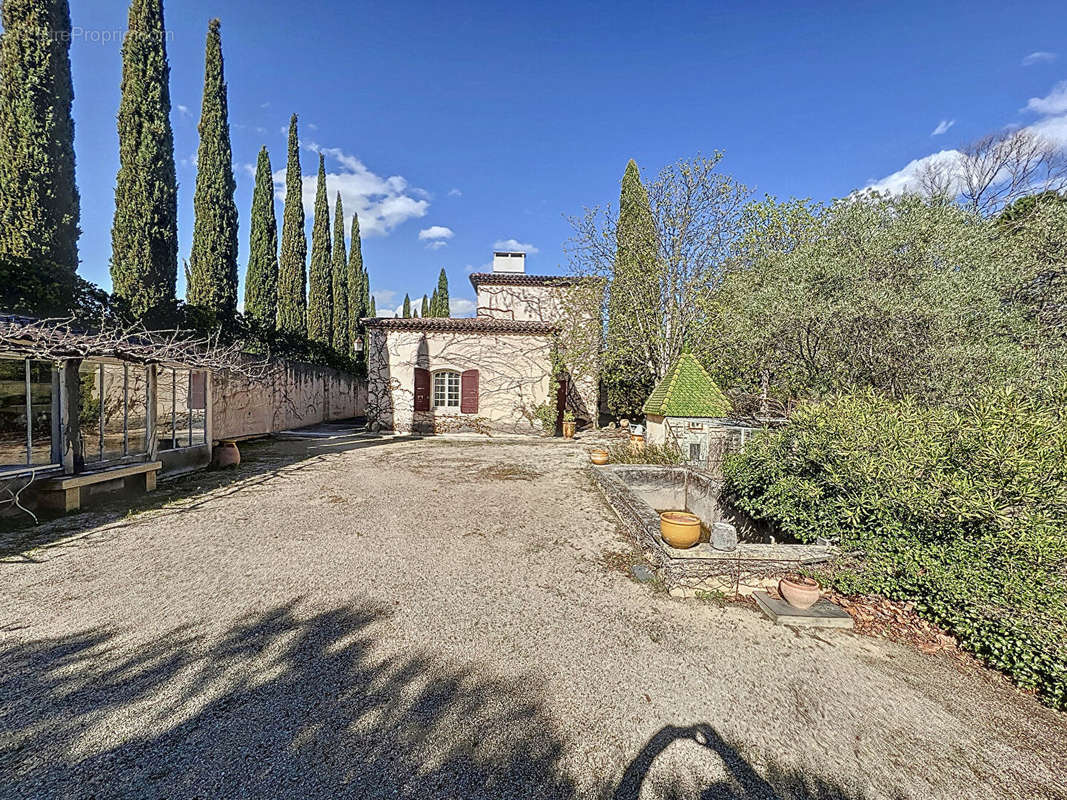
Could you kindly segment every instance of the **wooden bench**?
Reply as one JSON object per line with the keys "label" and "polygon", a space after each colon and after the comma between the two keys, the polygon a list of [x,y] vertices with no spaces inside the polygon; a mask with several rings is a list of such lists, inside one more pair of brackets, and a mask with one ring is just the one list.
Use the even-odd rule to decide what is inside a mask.
{"label": "wooden bench", "polygon": [[68,512],[80,509],[82,502],[82,490],[86,488],[112,482],[123,481],[125,489],[150,492],[156,489],[157,472],[162,468],[162,462],[154,461],[127,465],[74,475],[65,476],[42,481],[36,486],[40,500],[43,506],[57,511]]}

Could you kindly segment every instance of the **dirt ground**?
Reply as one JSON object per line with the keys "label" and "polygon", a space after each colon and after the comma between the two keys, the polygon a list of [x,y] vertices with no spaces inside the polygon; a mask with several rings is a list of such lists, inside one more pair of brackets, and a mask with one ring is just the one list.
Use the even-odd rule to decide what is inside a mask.
{"label": "dirt ground", "polygon": [[352,434],[337,425],[330,436],[246,444],[238,471],[200,473],[169,483],[131,514],[121,507],[73,516],[4,538],[0,567],[0,797],[350,798],[1036,798],[1067,797],[1067,715],[1052,712],[999,677],[957,658],[844,632],[807,632],[772,626],[751,609],[673,599],[627,574],[633,552],[588,477],[585,443],[385,438]]}

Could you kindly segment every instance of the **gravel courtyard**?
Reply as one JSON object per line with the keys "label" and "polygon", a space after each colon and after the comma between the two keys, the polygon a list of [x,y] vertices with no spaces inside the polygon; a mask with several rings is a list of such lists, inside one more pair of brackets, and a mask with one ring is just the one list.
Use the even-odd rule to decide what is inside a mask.
{"label": "gravel courtyard", "polygon": [[1058,714],[968,661],[842,632],[801,632],[772,626],[747,608],[673,599],[627,576],[632,551],[590,481],[581,443],[391,439],[349,435],[339,429],[333,438],[249,443],[238,471],[200,473],[165,485],[140,512],[102,511],[65,518],[28,533],[5,535],[0,571],[0,797],[41,798],[816,798],[1067,798],[1067,715]]}

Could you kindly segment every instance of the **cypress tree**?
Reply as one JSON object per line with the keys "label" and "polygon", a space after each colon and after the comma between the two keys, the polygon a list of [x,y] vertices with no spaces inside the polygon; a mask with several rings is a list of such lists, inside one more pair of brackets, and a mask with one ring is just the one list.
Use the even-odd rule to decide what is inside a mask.
{"label": "cypress tree", "polygon": [[236,185],[233,173],[232,154],[228,116],[227,86],[225,81],[219,19],[212,19],[209,24],[206,47],[204,96],[199,127],[200,139],[194,206],[195,216],[193,242],[189,260],[191,282],[187,288],[187,302],[208,312],[216,323],[232,322],[236,314],[238,285],[238,216],[234,198]]}
{"label": "cypress tree", "polygon": [[39,270],[45,263],[56,267],[54,275],[64,283],[62,309],[42,309],[41,313],[68,311],[78,262],[79,200],[75,179],[74,125],[71,113],[73,94],[69,54],[71,27],[68,0],[2,0],[0,15],[4,31],[0,38],[0,254],[24,261],[29,269]]}
{"label": "cypress tree", "polygon": [[411,303],[409,295],[405,294],[402,310],[402,314],[403,318],[411,318],[412,312]]}
{"label": "cypress tree", "polygon": [[438,293],[436,287],[429,302],[429,309],[428,309],[430,317],[437,317],[438,315],[437,311],[438,307]]}
{"label": "cypress tree", "polygon": [[364,331],[359,319],[370,316],[370,300],[367,281],[362,259],[360,230],[358,214],[353,214],[348,267],[349,311],[349,334],[350,342],[353,346]]}
{"label": "cypress tree", "polygon": [[439,277],[437,291],[436,289],[437,306],[436,311],[432,312],[433,316],[440,317],[449,317],[450,313],[449,293],[447,277],[444,267],[442,268]]}
{"label": "cypress tree", "polygon": [[333,308],[332,303],[332,260],[329,212],[324,156],[320,152],[317,188],[313,217],[308,310],[308,337],[312,340],[328,346],[332,345],[333,338],[332,329]]}
{"label": "cypress tree", "polygon": [[643,351],[643,338],[636,329],[636,323],[648,309],[656,307],[659,279],[657,272],[656,231],[647,191],[642,184],[637,164],[631,159],[627,164],[621,184],[621,189],[614,273],[609,287],[607,332],[604,365],[605,386],[609,408],[619,416],[636,416],[654,387],[655,377],[649,367],[651,354]]}
{"label": "cypress tree", "polygon": [[333,322],[333,349],[340,355],[347,357],[351,354],[352,344],[349,320],[350,293],[348,287],[348,269],[345,245],[345,228],[343,206],[340,192],[337,192],[335,208],[334,237],[332,255],[332,276]]}
{"label": "cypress tree", "polygon": [[267,147],[262,147],[258,158],[251,216],[250,237],[250,251],[245,280],[245,314],[265,326],[274,327],[277,315],[278,285],[278,238],[274,202],[274,192],[272,168]]}
{"label": "cypress tree", "polygon": [[428,298],[426,294],[424,294],[421,304],[421,315],[424,319],[429,316],[429,303]]}
{"label": "cypress tree", "polygon": [[177,275],[177,189],[171,111],[165,25],[162,0],[133,0],[129,13],[128,31],[122,48],[123,70],[118,124],[120,164],[115,187],[116,204],[112,234],[111,274],[114,294],[124,305],[130,315],[156,325],[173,305]]}
{"label": "cypress tree", "polygon": [[281,251],[279,266],[277,322],[278,330],[301,336],[307,336],[306,262],[307,245],[302,194],[302,177],[299,153],[298,118],[294,113],[291,118],[289,131],[285,202],[284,206]]}
{"label": "cypress tree", "polygon": [[370,317],[377,317],[376,304],[375,300],[373,295],[370,295]]}

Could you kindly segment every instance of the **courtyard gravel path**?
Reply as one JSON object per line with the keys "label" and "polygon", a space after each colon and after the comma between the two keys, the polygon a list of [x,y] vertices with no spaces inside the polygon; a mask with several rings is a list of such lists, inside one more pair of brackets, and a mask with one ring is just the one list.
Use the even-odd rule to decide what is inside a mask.
{"label": "courtyard gravel path", "polygon": [[675,600],[627,577],[632,550],[588,478],[582,445],[550,442],[340,438],[252,443],[237,472],[197,474],[162,487],[151,508],[130,515],[105,511],[64,518],[25,535],[8,536],[0,570],[0,797],[39,798],[771,798],[1067,798],[1067,719],[967,661],[847,633],[776,628],[746,608]]}

